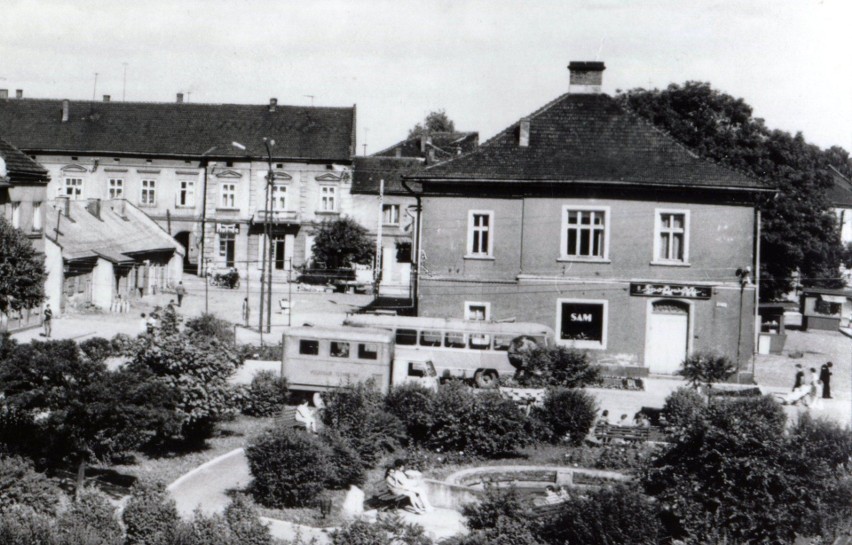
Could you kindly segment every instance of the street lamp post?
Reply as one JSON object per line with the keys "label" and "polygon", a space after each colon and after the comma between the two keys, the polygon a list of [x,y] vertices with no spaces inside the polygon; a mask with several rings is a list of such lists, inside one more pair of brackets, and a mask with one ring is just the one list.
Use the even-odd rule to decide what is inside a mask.
{"label": "street lamp post", "polygon": [[[263,324],[264,304],[266,304],[266,331],[268,334],[271,330],[272,254],[271,236],[272,204],[272,188],[274,181],[274,174],[272,166],[271,148],[275,144],[274,140],[267,138],[263,139],[266,148],[268,168],[266,179],[266,204],[264,230],[264,245],[262,255],[262,261],[259,322],[259,330],[263,333]],[[266,277],[266,290],[264,290],[264,277]]]}

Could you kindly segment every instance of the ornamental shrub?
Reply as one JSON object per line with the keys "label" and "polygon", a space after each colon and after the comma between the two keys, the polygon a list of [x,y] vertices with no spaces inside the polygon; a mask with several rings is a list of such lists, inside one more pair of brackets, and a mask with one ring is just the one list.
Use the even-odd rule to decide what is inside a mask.
{"label": "ornamental shrub", "polygon": [[433,423],[432,416],[435,395],[434,391],[420,384],[414,383],[408,383],[393,387],[385,397],[385,408],[399,419],[405,427],[408,441],[413,444],[423,443],[427,438]]}
{"label": "ornamental shrub", "polygon": [[480,502],[467,505],[463,508],[467,526],[472,532],[469,536],[459,539],[458,545],[537,545],[541,543],[535,536],[536,526],[528,505],[522,499],[514,487],[503,489],[490,487],[485,490],[485,496]]}
{"label": "ornamental shrub", "polygon": [[591,429],[597,417],[597,404],[594,397],[586,391],[578,389],[555,388],[547,391],[542,407],[534,408],[534,415],[548,425],[552,433],[551,437],[554,442],[566,440],[572,445],[577,446],[581,445]]}
{"label": "ornamental shrub", "polygon": [[695,388],[701,385],[705,385],[709,388],[713,383],[725,381],[737,371],[737,365],[726,356],[717,353],[712,351],[698,351],[687,356],[683,363],[683,368],[677,373],[683,376],[688,383]]}
{"label": "ornamental shrub", "polygon": [[94,362],[101,363],[113,354],[112,345],[109,340],[101,337],[92,337],[94,338],[87,339],[80,343],[80,348],[84,355]]}
{"label": "ornamental shrub", "polygon": [[232,323],[218,318],[214,314],[204,313],[197,317],[189,319],[185,322],[185,327],[188,334],[193,337],[199,337],[207,339],[216,339],[224,344],[233,345],[235,340],[234,327]]}
{"label": "ornamental shrub", "polygon": [[258,511],[247,496],[243,494],[236,494],[225,510],[225,519],[236,543],[243,545],[271,545],[272,539],[269,528],[260,521]]}
{"label": "ornamental shrub", "polygon": [[122,519],[126,532],[126,545],[172,545],[175,540],[175,534],[179,519],[175,503],[168,495],[163,484],[148,484],[140,482],[133,487],[130,497],[122,513]]}
{"label": "ornamental shrub", "polygon": [[661,415],[665,417],[667,426],[675,430],[684,429],[690,425],[699,416],[706,406],[706,401],[704,397],[695,390],[690,388],[680,387],[666,398]]}
{"label": "ornamental shrub", "polygon": [[82,490],[74,502],[57,518],[57,530],[60,538],[59,543],[63,545],[121,545],[123,541],[122,530],[115,515],[115,509],[110,503],[105,494],[93,488],[87,488]]}
{"label": "ornamental shrub", "polygon": [[426,535],[422,526],[406,522],[397,515],[380,515],[375,523],[362,519],[358,519],[345,525],[341,528],[331,533],[331,539],[332,545],[432,545],[432,540]]}
{"label": "ornamental shrub", "polygon": [[18,505],[6,510],[0,510],[0,543],[7,545],[57,545],[58,540],[53,520],[50,516],[36,512],[26,506]]}
{"label": "ornamental shrub", "polygon": [[366,475],[366,468],[359,455],[346,439],[334,430],[326,429],[322,433],[321,439],[329,449],[330,472],[326,479],[325,484],[328,488],[337,489],[345,488],[352,484],[359,485],[364,482]]}
{"label": "ornamental shrub", "polygon": [[25,506],[38,513],[47,514],[54,514],[58,501],[60,492],[53,482],[43,474],[35,471],[31,463],[25,459],[15,456],[6,456],[0,455],[0,512],[10,509],[16,506]]}
{"label": "ornamental shrub", "polygon": [[255,374],[246,393],[246,398],[243,402],[242,411],[245,415],[260,417],[271,416],[278,413],[287,402],[289,391],[287,379],[267,370],[263,370]]}
{"label": "ornamental shrub", "polygon": [[579,388],[600,383],[602,379],[599,366],[592,365],[586,352],[562,346],[552,346],[550,347],[536,347],[521,353],[521,368],[518,374],[518,382],[525,387],[556,387]]}

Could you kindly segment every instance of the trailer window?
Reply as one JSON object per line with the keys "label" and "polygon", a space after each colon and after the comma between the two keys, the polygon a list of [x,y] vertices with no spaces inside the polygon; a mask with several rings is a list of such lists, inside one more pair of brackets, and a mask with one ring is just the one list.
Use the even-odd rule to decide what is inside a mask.
{"label": "trailer window", "polygon": [[447,332],[445,338],[444,346],[452,348],[466,348],[465,334],[460,332]]}
{"label": "trailer window", "polygon": [[469,348],[475,350],[487,350],[490,348],[491,336],[484,334],[471,334],[469,338]]}
{"label": "trailer window", "polygon": [[497,351],[508,351],[511,345],[513,337],[506,335],[495,335],[494,338],[493,348]]}
{"label": "trailer window", "polygon": [[300,340],[299,353],[303,355],[319,355],[319,340]]}
{"label": "trailer window", "polygon": [[358,359],[378,360],[379,345],[375,343],[363,343],[358,345]]}
{"label": "trailer window", "polygon": [[442,335],[441,331],[430,331],[421,331],[420,336],[420,346],[441,346]]}
{"label": "trailer window", "polygon": [[396,332],[396,344],[401,345],[416,345],[417,341],[417,331],[409,329],[398,329]]}
{"label": "trailer window", "polygon": [[330,347],[330,356],[333,357],[344,358],[348,358],[350,353],[350,346],[348,342],[332,341]]}

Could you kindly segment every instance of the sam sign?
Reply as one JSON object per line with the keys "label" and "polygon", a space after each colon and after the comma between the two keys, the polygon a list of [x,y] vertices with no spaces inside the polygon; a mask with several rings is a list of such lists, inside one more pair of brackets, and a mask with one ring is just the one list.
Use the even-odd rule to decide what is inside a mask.
{"label": "sam sign", "polygon": [[711,298],[712,294],[712,287],[706,286],[671,284],[635,283],[630,283],[630,295],[635,296],[658,297],[666,297],[707,300]]}

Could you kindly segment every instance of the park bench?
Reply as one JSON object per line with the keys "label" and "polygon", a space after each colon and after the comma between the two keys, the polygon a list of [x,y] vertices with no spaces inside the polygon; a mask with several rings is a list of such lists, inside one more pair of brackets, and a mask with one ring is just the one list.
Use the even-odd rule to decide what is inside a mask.
{"label": "park bench", "polygon": [[283,426],[288,428],[306,430],[306,426],[304,422],[298,421],[296,418],[297,408],[289,406],[283,409],[279,418],[279,423]]}
{"label": "park bench", "polygon": [[540,519],[549,518],[558,515],[564,508],[564,502],[558,502],[560,503],[547,504],[533,505],[530,510],[531,512],[531,516],[536,519]]}
{"label": "park bench", "polygon": [[627,427],[615,426],[605,423],[599,423],[595,428],[595,436],[602,444],[619,443],[627,443],[631,444],[650,441],[651,428],[647,427]]}

